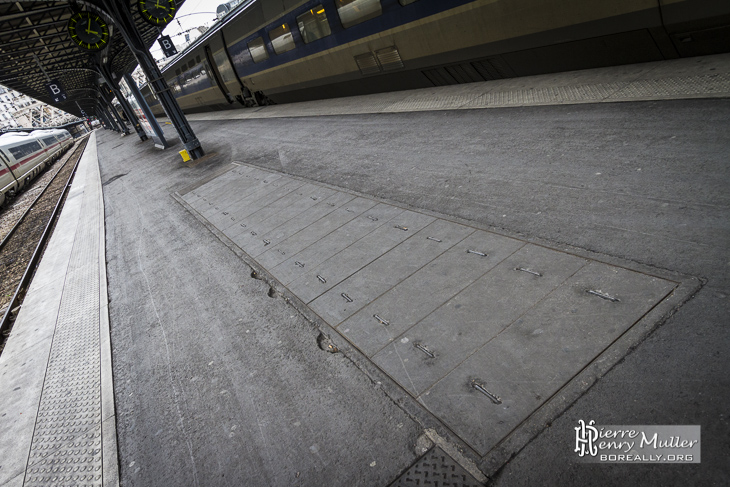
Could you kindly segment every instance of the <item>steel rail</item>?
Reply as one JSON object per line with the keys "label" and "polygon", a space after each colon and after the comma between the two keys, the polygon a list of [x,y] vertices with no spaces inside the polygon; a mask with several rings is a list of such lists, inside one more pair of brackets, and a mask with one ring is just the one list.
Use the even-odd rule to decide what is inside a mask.
{"label": "steel rail", "polygon": [[50,181],[46,185],[29,206],[21,216],[16,223],[10,230],[0,243],[0,252],[2,249],[18,227],[30,212],[37,202],[45,193],[50,186],[55,180],[56,176],[58,175],[65,165],[60,167],[56,173]]}
{"label": "steel rail", "polygon": [[[81,150],[80,154],[52,212],[45,228],[29,262],[10,302],[0,322],[0,334],[4,333],[9,327],[10,318],[13,310],[18,305],[18,299],[22,291],[29,283],[34,272],[46,241],[50,235],[58,213],[62,206],[63,200],[69,189],[88,141],[88,134],[83,142],[83,147],[79,146],[75,151]],[[5,237],[0,245],[0,250],[18,226],[20,222],[35,204],[54,180],[60,171],[60,168],[58,172],[25,212],[19,221],[11,230],[9,234]]]}

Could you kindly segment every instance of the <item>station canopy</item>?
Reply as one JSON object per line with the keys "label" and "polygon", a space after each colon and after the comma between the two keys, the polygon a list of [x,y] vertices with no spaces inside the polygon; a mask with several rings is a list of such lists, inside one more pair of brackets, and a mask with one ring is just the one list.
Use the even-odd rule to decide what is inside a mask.
{"label": "station canopy", "polygon": [[[84,51],[74,43],[67,28],[70,18],[82,9],[100,13],[93,7],[102,5],[100,1],[12,1],[0,0],[0,84],[79,117],[83,115],[79,107],[88,115],[95,113],[95,107],[101,103],[98,97],[99,87],[103,82],[96,66],[102,63],[118,75],[131,72],[137,66],[137,61],[110,17],[105,19],[111,27],[111,39],[101,52]],[[137,9],[136,1],[114,0],[128,5],[135,23],[147,47],[152,45],[160,33],[159,28],[144,21]],[[50,80],[58,81],[67,93],[67,100],[60,102],[54,102],[48,87]],[[178,8],[185,0],[177,0]]]}

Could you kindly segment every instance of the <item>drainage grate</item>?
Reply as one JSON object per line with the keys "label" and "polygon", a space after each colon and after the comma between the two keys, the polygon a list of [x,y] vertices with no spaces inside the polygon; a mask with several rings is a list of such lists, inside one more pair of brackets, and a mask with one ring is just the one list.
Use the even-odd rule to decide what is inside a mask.
{"label": "drainage grate", "polygon": [[468,472],[443,451],[436,446],[419,459],[419,461],[392,483],[391,487],[419,486],[428,485],[436,487],[446,486],[461,487],[480,487],[483,485]]}

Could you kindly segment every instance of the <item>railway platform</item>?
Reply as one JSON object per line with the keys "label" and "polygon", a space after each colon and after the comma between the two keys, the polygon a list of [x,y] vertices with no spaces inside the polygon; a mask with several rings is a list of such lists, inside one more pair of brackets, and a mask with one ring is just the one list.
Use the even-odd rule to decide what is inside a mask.
{"label": "railway platform", "polygon": [[[191,122],[208,156],[185,164],[174,150],[160,151],[134,138],[99,130],[92,136],[59,223],[0,362],[0,426],[4,439],[0,467],[0,486],[48,485],[47,476],[96,485],[408,485],[435,479],[467,485],[507,485],[621,483],[639,477],[649,486],[695,481],[711,486],[726,480],[726,359],[728,297],[726,164],[730,146],[725,127],[730,118],[730,56],[713,56],[663,64],[632,66],[462,86],[192,115]],[[579,418],[605,424],[702,424],[703,451],[700,465],[586,465],[576,461],[574,428]]]}
{"label": "railway platform", "polygon": [[429,88],[317,101],[193,114],[189,115],[190,120],[222,120],[377,113],[399,113],[440,110],[463,110],[531,106],[545,106],[646,101],[657,100],[722,98],[730,97],[730,54],[715,55],[604,68],[600,68]]}
{"label": "railway platform", "polygon": [[0,449],[0,486],[58,485],[117,485],[116,437],[107,304],[103,206],[96,150],[96,135],[92,134],[78,167],[76,175],[54,233],[33,279],[0,360],[0,434],[3,439]]}

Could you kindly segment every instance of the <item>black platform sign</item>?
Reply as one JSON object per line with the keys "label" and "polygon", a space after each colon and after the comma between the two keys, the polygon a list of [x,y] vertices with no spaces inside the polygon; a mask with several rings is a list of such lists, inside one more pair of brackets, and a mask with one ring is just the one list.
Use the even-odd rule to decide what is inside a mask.
{"label": "black platform sign", "polygon": [[165,57],[170,57],[177,54],[178,52],[175,47],[170,37],[168,36],[161,36],[159,39],[159,43],[164,53]]}
{"label": "black platform sign", "polygon": [[50,81],[50,82],[47,86],[48,91],[52,99],[55,103],[61,102],[66,100],[67,96],[65,91],[62,85],[55,79]]}

